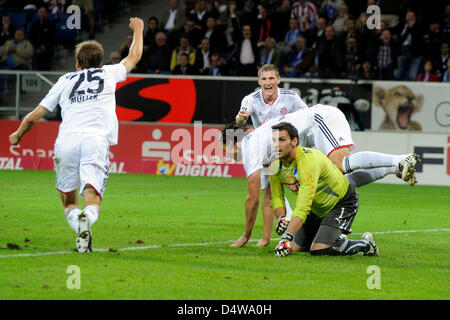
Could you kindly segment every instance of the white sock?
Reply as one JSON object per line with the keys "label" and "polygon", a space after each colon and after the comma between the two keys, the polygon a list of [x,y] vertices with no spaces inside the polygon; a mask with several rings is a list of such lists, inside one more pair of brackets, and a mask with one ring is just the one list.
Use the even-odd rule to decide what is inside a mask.
{"label": "white sock", "polygon": [[288,201],[286,197],[283,199],[285,199],[286,213],[286,217],[289,218],[291,217],[293,210],[292,210]]}
{"label": "white sock", "polygon": [[351,172],[360,169],[369,169],[383,167],[397,167],[400,160],[404,159],[408,155],[394,155],[367,151],[359,152],[346,157],[345,156],[342,162],[342,167],[345,173]]}
{"label": "white sock", "polygon": [[92,206],[94,205],[89,205],[84,208],[84,212],[87,216],[89,220],[89,225],[92,226],[97,220],[99,216],[99,212],[97,208],[98,207]]}
{"label": "white sock", "polygon": [[68,210],[65,215],[67,221],[71,228],[77,233],[78,233],[79,226],[79,222],[78,217],[81,212],[81,209],[77,208],[73,208],[69,210]]}
{"label": "white sock", "polygon": [[349,180],[350,184],[356,187],[360,187],[380,179],[384,178],[386,175],[396,173],[396,167],[380,167],[382,168],[361,169],[345,174],[345,177]]}

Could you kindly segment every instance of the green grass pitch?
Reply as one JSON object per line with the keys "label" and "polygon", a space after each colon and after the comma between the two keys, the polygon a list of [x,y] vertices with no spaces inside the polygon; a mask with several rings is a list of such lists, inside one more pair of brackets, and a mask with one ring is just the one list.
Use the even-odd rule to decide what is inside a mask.
{"label": "green grass pitch", "polygon": [[[300,253],[284,258],[275,258],[273,252],[279,237],[274,231],[271,245],[262,249],[255,247],[256,241],[249,242],[244,248],[231,248],[230,244],[242,234],[244,221],[244,203],[246,196],[246,179],[239,179],[137,175],[111,175],[108,181],[100,218],[93,227],[93,247],[97,252],[82,254],[74,253],[75,234],[65,221],[54,183],[54,172],[16,171],[0,171],[0,299],[218,299],[222,300],[237,299],[449,299],[450,259],[450,187],[442,187],[374,184],[360,188],[360,209],[353,224],[351,239],[360,238],[361,233],[371,230],[380,249],[380,256],[313,257],[306,253]],[[80,268],[80,289],[70,289],[67,285],[70,274],[66,270],[73,265]],[[370,265],[378,267],[380,288],[369,289],[367,283],[371,283]],[[262,217],[259,211],[252,240],[258,240],[262,233]],[[291,192],[288,198],[295,199]],[[392,233],[388,231],[408,231]]]}

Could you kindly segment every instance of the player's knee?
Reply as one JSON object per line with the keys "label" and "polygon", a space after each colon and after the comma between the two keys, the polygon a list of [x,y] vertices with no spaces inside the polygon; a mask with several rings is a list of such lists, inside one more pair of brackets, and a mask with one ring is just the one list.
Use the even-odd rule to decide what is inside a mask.
{"label": "player's knee", "polygon": [[251,204],[252,205],[257,205],[255,206],[259,205],[259,195],[253,195],[249,194],[247,197],[247,203]]}

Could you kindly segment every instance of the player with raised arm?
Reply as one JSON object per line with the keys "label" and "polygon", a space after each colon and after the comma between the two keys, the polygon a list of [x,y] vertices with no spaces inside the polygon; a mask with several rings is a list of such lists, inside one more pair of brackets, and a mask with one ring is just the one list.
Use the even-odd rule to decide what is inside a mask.
{"label": "player with raised arm", "polygon": [[289,255],[296,251],[308,251],[313,255],[352,255],[360,252],[364,255],[378,255],[378,249],[370,232],[364,233],[361,240],[348,240],[346,236],[349,232],[355,216],[359,207],[358,193],[335,165],[323,153],[318,150],[303,147],[298,145],[299,137],[296,129],[291,123],[284,122],[272,126],[274,149],[278,159],[272,164],[270,182],[272,192],[273,206],[276,216],[283,216],[286,212],[284,205],[284,185],[297,194],[296,205],[289,225],[275,249],[275,256],[282,257]]}
{"label": "player with raised arm", "polygon": [[[127,73],[131,71],[141,59],[143,48],[143,36],[144,24],[142,19],[134,17],[130,19],[129,27],[134,31],[133,40],[127,57],[118,64],[101,66],[104,52],[100,43],[92,40],[79,43],[75,47],[76,71],[61,76],[45,97],[34,110],[25,116],[18,129],[9,136],[9,140],[12,145],[16,145],[41,117],[54,110],[59,103],[61,110],[62,121],[55,144],[55,152],[54,159],[56,179],[56,187],[61,199],[65,216],[68,223],[77,234],[76,241],[76,249],[79,253],[92,251],[92,237],[91,228],[98,218],[102,199],[108,177],[109,159],[109,146],[117,144],[118,136],[118,121],[115,111],[116,107],[115,94],[116,83],[125,80]],[[84,210],[80,209],[78,203],[78,187],[80,195],[84,197]]]}
{"label": "player with raised arm", "polygon": [[[246,96],[242,99],[240,111],[236,116],[236,124],[240,126],[244,125],[250,116],[255,129],[266,122],[281,115],[285,115],[296,111],[308,108],[304,101],[293,90],[281,89],[278,86],[281,81],[278,68],[272,64],[264,64],[258,71],[258,83],[261,89]],[[259,204],[259,190],[261,189],[260,178],[255,176],[248,176],[248,187],[249,191],[245,206],[246,218],[246,225],[253,225],[255,221]],[[264,246],[269,244],[272,232],[273,218],[273,212],[270,201],[263,201],[261,205],[264,223],[263,237],[255,246]],[[249,235],[245,233],[231,246],[236,247],[241,247],[248,241]],[[267,200],[270,193],[270,188],[262,189],[267,194],[262,198]],[[285,199],[285,204],[289,215],[292,211],[289,206],[287,199]]]}
{"label": "player with raised arm", "polygon": [[[382,178],[389,174],[395,174],[404,181],[408,181],[412,185],[416,183],[414,172],[414,167],[420,159],[416,154],[395,155],[366,151],[350,154],[350,151],[354,146],[349,125],[344,115],[338,108],[319,104],[303,110],[288,114],[269,121],[245,136],[241,133],[243,129],[235,125],[226,126],[222,132],[223,147],[229,157],[236,157],[238,152],[242,152],[242,160],[248,181],[248,193],[246,205],[246,222],[243,236],[235,243],[244,245],[249,239],[253,229],[257,213],[257,205],[259,198],[259,185],[263,190],[263,204],[271,203],[271,193],[267,173],[262,173],[263,166],[273,160],[270,156],[272,148],[271,127],[280,122],[289,122],[298,130],[300,145],[307,147],[314,147],[326,155],[341,170],[352,185],[356,187],[362,186]],[[289,223],[285,216],[278,219],[276,230],[278,234],[282,234]],[[264,230],[272,227],[273,222],[266,218]],[[256,205],[247,211],[248,199],[252,199]],[[232,139],[236,132],[241,132],[237,139]],[[334,156],[337,151],[338,156]]]}

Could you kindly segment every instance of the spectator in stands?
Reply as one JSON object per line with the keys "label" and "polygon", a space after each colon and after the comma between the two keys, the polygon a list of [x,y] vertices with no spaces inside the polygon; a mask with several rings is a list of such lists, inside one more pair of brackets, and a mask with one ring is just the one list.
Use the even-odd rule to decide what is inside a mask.
{"label": "spectator in stands", "polygon": [[241,76],[254,76],[256,71],[257,48],[256,41],[252,36],[251,25],[244,25],[242,28],[242,34],[241,38],[238,42],[236,52],[237,70],[237,74]]}
{"label": "spectator in stands", "polygon": [[110,64],[111,65],[119,63],[121,61],[121,57],[119,51],[113,51],[112,53],[111,51],[110,57],[110,61],[106,64]]}
{"label": "spectator in stands", "polygon": [[57,32],[56,25],[54,22],[47,19],[47,11],[45,7],[40,7],[37,12],[38,20],[31,25],[30,33],[29,38],[35,49],[35,54],[34,58],[37,70],[51,70],[51,64],[57,40]]}
{"label": "spectator in stands", "polygon": [[84,12],[88,18],[89,24],[89,39],[94,39],[95,37],[95,26],[94,9],[93,0],[72,0],[72,5],[78,5]]}
{"label": "spectator in stands", "polygon": [[158,32],[155,37],[155,43],[157,44],[149,49],[146,61],[143,66],[147,69],[147,72],[158,74],[170,74],[170,59],[172,51],[167,43],[167,38],[164,32]]}
{"label": "spectator in stands", "polygon": [[20,29],[17,29],[14,36],[14,39],[7,40],[0,48],[0,63],[1,67],[5,69],[24,70],[31,70],[32,57],[34,50],[33,46],[30,41],[26,40],[24,30]]}
{"label": "spectator in stands", "polygon": [[216,19],[214,17],[210,16],[207,18],[206,25],[206,30],[204,34],[204,37],[209,39],[210,41],[211,50],[214,51],[221,51],[225,48],[226,40],[224,36],[225,28],[225,26],[221,24],[217,25],[216,23]]}
{"label": "spectator in stands", "polygon": [[445,16],[443,22],[443,28],[444,38],[446,42],[449,42],[450,40],[450,4],[447,4],[445,8]]}
{"label": "spectator in stands", "polygon": [[[175,44],[176,38],[174,36],[177,32],[183,28],[186,17],[185,13],[179,9],[179,4],[178,0],[169,0],[169,8],[163,14],[160,23],[160,29],[164,31],[167,35],[169,44]],[[175,39],[171,40],[171,38],[175,38]]]}
{"label": "spectator in stands", "polygon": [[[272,36],[275,38],[276,42],[282,41],[285,39],[284,37],[290,28],[291,5],[289,0],[282,0],[281,5],[278,7],[276,9],[271,16],[272,26],[272,31],[273,29]],[[295,37],[292,42],[295,43]],[[297,21],[299,19],[294,19]]]}
{"label": "spectator in stands", "polygon": [[133,40],[133,34],[131,33],[127,35],[127,40],[121,45],[120,50],[121,59],[123,59],[128,56],[129,50],[130,47]]}
{"label": "spectator in stands", "polygon": [[394,40],[392,38],[391,32],[386,28],[381,34],[380,41],[377,53],[378,77],[379,80],[393,80],[393,70],[394,70],[397,57],[397,47]]}
{"label": "spectator in stands", "polygon": [[181,37],[182,36],[186,36],[189,40],[190,44],[195,48],[200,44],[202,37],[201,31],[198,31],[200,30],[194,28],[194,23],[192,19],[188,18],[185,21],[183,28],[176,33],[176,35],[172,37],[172,39],[176,39],[176,43],[178,44]]}
{"label": "spectator in stands", "polygon": [[181,52],[178,56],[178,62],[176,66],[174,67],[173,72],[174,75],[194,75],[198,74],[198,71],[190,64],[189,63],[189,55],[183,52]]}
{"label": "spectator in stands", "polygon": [[260,5],[257,6],[258,13],[256,21],[255,35],[257,42],[257,46],[259,47],[264,46],[264,42],[266,38],[271,36],[272,24],[271,20],[268,16],[267,10],[264,6]]}
{"label": "spectator in stands", "polygon": [[323,39],[324,39],[325,33],[325,29],[327,25],[326,20],[322,17],[317,19],[316,27],[312,28],[308,28],[301,34],[306,38],[307,42],[307,46],[316,49],[319,42]]}
{"label": "spectator in stands", "polygon": [[302,34],[301,33],[299,29],[299,24],[297,19],[293,18],[292,17],[289,21],[289,29],[285,34],[283,46],[287,48],[290,48],[295,45],[297,37],[298,37]]}
{"label": "spectator in stands", "polygon": [[264,43],[264,47],[260,49],[259,56],[259,61],[258,66],[260,67],[264,65],[265,64],[272,64],[278,67],[280,64],[280,54],[278,50],[275,46],[276,44],[275,39],[271,37],[267,37]]}
{"label": "spectator in stands", "polygon": [[402,47],[398,57],[397,65],[397,69],[394,70],[394,76],[396,80],[409,80],[413,81],[416,77],[421,63],[421,53],[422,37],[423,33],[420,25],[416,21],[415,13],[412,11],[408,11],[406,15],[405,22],[404,24],[399,24],[400,28],[398,33],[399,37],[399,45]]}
{"label": "spectator in stands", "polygon": [[203,75],[220,76],[225,76],[229,75],[229,72],[228,67],[223,58],[221,58],[219,53],[217,52],[213,52],[210,57],[210,67],[204,71]]}
{"label": "spectator in stands", "polygon": [[235,19],[238,21],[240,21],[241,12],[240,11],[235,8],[237,8],[236,1],[234,0],[228,0],[226,10],[219,12],[219,16],[217,18],[217,23],[220,24],[220,23],[226,25],[230,19]]}
{"label": "spectator in stands", "polygon": [[345,48],[344,52],[345,56],[344,55],[345,63],[345,69],[342,74],[344,76],[354,76],[360,68],[362,61],[362,55],[359,49],[358,42],[355,37],[351,37],[347,39]]}
{"label": "spectator in stands", "polygon": [[0,46],[4,44],[6,41],[14,38],[15,31],[18,29],[12,24],[9,16],[5,14],[5,15],[2,16],[2,29],[0,35]]}
{"label": "spectator in stands", "polygon": [[447,67],[445,71],[442,75],[441,80],[443,82],[450,82],[450,56],[448,59],[447,57],[446,63],[446,67]]}
{"label": "spectator in stands", "polygon": [[344,5],[344,0],[324,0],[321,5],[319,11],[319,15],[327,18],[328,20],[332,18],[338,11],[338,10],[343,3]]}
{"label": "spectator in stands", "polygon": [[210,15],[210,13],[205,9],[207,9],[207,5],[206,0],[198,0],[195,6],[194,12],[190,15],[190,17],[194,22],[194,28],[200,31],[201,31],[202,36],[206,31],[206,23],[207,19]]}
{"label": "spectator in stands", "polygon": [[158,19],[153,16],[149,18],[148,23],[148,28],[147,32],[146,32],[143,40],[144,46],[144,50],[148,51],[150,48],[156,45],[155,38],[157,33],[160,32]]}
{"label": "spectator in stands", "polygon": [[188,55],[189,59],[189,64],[193,66],[195,63],[196,53],[196,49],[193,48],[190,44],[189,40],[186,36],[182,35],[180,38],[179,45],[172,51],[170,63],[170,71],[174,69],[178,61],[178,57],[181,53],[185,53]]}
{"label": "spectator in stands", "polygon": [[360,69],[358,73],[358,79],[365,80],[375,80],[377,79],[377,75],[372,66],[372,63],[368,60],[367,60],[362,63],[362,67]]}
{"label": "spectator in stands", "polygon": [[48,12],[49,12],[53,14],[58,15],[62,12],[64,12],[64,2],[66,1],[56,0],[48,0],[43,2],[48,2],[48,8],[47,6]]}
{"label": "spectator in stands", "polygon": [[423,67],[423,71],[417,75],[416,80],[416,81],[427,82],[438,82],[439,78],[438,74],[434,72],[433,63],[432,65],[432,60],[426,60]]}
{"label": "spectator in stands", "polygon": [[347,18],[349,19],[346,19],[344,27],[342,31],[337,35],[338,39],[339,42],[345,45],[345,44],[350,37],[356,38],[359,44],[361,41],[360,33],[356,30],[355,24],[355,20],[351,18]]}
{"label": "spectator in stands", "polygon": [[298,18],[299,22],[300,31],[303,31],[309,28],[314,28],[316,24],[318,18],[318,14],[316,6],[312,2],[305,0],[299,0],[292,3],[291,16],[293,18]]}
{"label": "spectator in stands", "polygon": [[296,43],[291,52],[288,59],[287,64],[284,65],[283,70],[287,77],[304,77],[305,75],[310,69],[314,63],[314,54],[312,49],[306,47],[306,40],[303,36],[296,37]]}
{"label": "spectator in stands", "polygon": [[210,50],[210,41],[207,37],[203,38],[199,47],[196,51],[195,65],[194,66],[199,72],[201,74],[207,69],[209,68],[211,51]]}
{"label": "spectator in stands", "polygon": [[449,52],[449,43],[447,42],[443,42],[441,45],[440,50],[440,54],[437,60],[438,70],[438,74],[440,74],[442,76],[447,70],[447,66],[448,58],[450,57]]}
{"label": "spectator in stands", "polygon": [[430,22],[428,29],[423,36],[423,45],[426,50],[424,53],[424,59],[433,59],[439,54],[440,46],[444,39],[442,31],[440,29],[439,22],[435,19]]}
{"label": "spectator in stands", "polygon": [[364,10],[364,12],[361,12],[355,23],[355,29],[362,34],[367,28],[366,27],[367,18],[368,18],[367,14]]}
{"label": "spectator in stands", "polygon": [[194,12],[196,3],[197,3],[197,0],[184,0],[185,6],[185,15],[188,16]]}
{"label": "spectator in stands", "polygon": [[239,29],[236,17],[235,17],[228,20],[224,34],[225,38],[225,42],[226,44],[224,49],[220,52],[222,57],[226,59],[227,63],[233,63],[230,61],[232,61],[234,54],[236,50],[236,45],[240,36],[240,29]]}
{"label": "spectator in stands", "polygon": [[342,57],[343,55],[339,45],[335,38],[335,34],[333,26],[327,26],[325,30],[325,37],[319,43],[317,47],[319,77],[324,78],[338,78],[343,67],[344,63]]}
{"label": "spectator in stands", "polygon": [[344,27],[348,18],[348,8],[346,4],[342,3],[339,7],[339,8],[338,12],[334,15],[330,22],[333,27],[334,28],[336,33],[339,33],[344,30]]}

